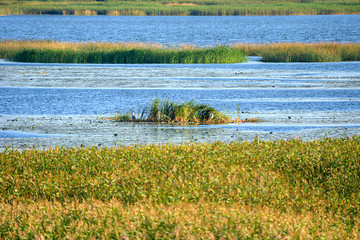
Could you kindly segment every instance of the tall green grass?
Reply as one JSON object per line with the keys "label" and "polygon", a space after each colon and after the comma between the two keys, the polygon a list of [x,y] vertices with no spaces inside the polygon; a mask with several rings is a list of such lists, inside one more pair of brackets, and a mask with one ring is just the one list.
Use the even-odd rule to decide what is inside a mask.
{"label": "tall green grass", "polygon": [[348,138],[326,138],[309,142],[296,139],[273,141],[263,141],[256,139],[251,142],[213,143],[120,146],[108,148],[58,148],[19,150],[9,148],[0,153],[0,237],[4,239],[27,238],[35,239],[52,238],[132,238],[151,239],[160,238],[189,239],[239,239],[359,239],[360,219],[360,136]]}
{"label": "tall green grass", "polygon": [[0,42],[0,56],[12,61],[23,62],[65,63],[234,63],[243,62],[247,59],[244,53],[240,50],[224,46],[220,46],[209,48],[203,48],[183,45],[178,48],[166,48],[162,46],[154,44],[124,43],[66,43],[43,41],[38,42],[24,41],[15,42],[11,41]]}
{"label": "tall green grass", "polygon": [[234,120],[210,106],[202,104],[196,104],[194,100],[192,101],[179,103],[168,100],[161,101],[161,100],[156,98],[147,106],[139,112],[137,116],[136,116],[135,112],[130,111],[130,112],[123,114],[118,113],[112,120],[116,121],[125,122],[157,122],[180,123],[188,123],[195,124],[204,123],[208,124],[221,123],[227,123],[234,122]]}
{"label": "tall green grass", "polygon": [[263,62],[325,62],[348,61],[360,61],[360,43],[340,43],[334,42],[312,43],[284,43],[262,44],[252,44],[236,43],[231,46],[219,46],[211,48],[204,48],[188,45],[181,45],[177,47],[166,47],[156,44],[132,43],[67,43],[48,41],[0,41],[0,58],[6,58],[13,61],[36,62],[90,63],[236,63],[246,61],[246,55],[255,56],[261,56]]}
{"label": "tall green grass", "polygon": [[76,15],[173,15],[191,15],[195,16],[224,15],[289,15],[304,14],[308,15],[321,14],[358,14],[360,11],[360,5],[358,1],[354,0],[330,0],[326,1],[316,0],[299,0],[297,1],[283,0],[272,1],[268,0],[252,0],[244,1],[222,0],[193,0],[181,1],[141,0],[123,1],[119,0],[105,1],[93,1],[83,0],[79,1],[57,0],[28,1],[6,0],[0,1],[0,14],[53,14]]}
{"label": "tall green grass", "polygon": [[234,44],[233,47],[239,49],[252,56],[261,56],[263,62],[328,62],[351,61],[360,61],[360,43],[347,43],[325,42],[322,43],[286,43],[264,44]]}

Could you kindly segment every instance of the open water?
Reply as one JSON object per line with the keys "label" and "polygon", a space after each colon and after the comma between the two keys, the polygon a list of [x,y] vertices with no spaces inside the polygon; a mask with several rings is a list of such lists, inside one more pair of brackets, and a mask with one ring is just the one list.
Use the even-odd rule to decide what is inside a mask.
{"label": "open water", "polygon": [[197,16],[69,16],[52,15],[48,16],[32,15],[28,16],[21,15],[17,16],[0,16],[0,40],[12,39],[72,41],[135,42],[159,43],[167,45],[188,44],[194,44],[202,46],[221,44],[230,44],[235,42],[252,43],[297,42],[358,42],[360,38],[360,15],[284,16],[208,16],[201,17]]}

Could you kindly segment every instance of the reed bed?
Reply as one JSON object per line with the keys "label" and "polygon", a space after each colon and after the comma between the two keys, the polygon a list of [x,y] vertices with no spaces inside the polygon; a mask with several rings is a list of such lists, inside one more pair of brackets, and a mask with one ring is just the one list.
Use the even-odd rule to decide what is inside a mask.
{"label": "reed bed", "polygon": [[9,148],[0,153],[0,238],[5,239],[25,238],[38,239],[57,238],[150,239],[164,238],[181,239],[322,239],[359,239],[360,219],[360,136],[348,138],[326,138],[309,142],[298,139],[263,141],[255,139],[251,142],[170,144],[160,145],[141,145],[100,148],[96,147],[67,149],[60,147],[42,150],[38,149],[18,150]]}
{"label": "reed bed", "polygon": [[[168,100],[161,101],[161,100],[156,98],[147,106],[143,109],[136,115],[134,111],[130,111],[124,114],[119,113],[111,120],[122,122],[153,122],[174,123],[178,123],[182,124],[186,123],[193,124],[208,124],[231,123],[236,121],[208,105],[202,104],[196,104],[194,100],[187,102],[178,103]],[[256,121],[252,117],[249,121]]]}
{"label": "reed bed", "polygon": [[240,50],[224,46],[220,46],[209,48],[204,48],[187,45],[183,45],[176,48],[172,47],[166,48],[160,45],[156,44],[128,43],[66,43],[47,41],[2,41],[0,44],[0,57],[19,62],[67,63],[123,63],[127,64],[136,63],[234,63],[243,62],[247,59],[244,53]]}
{"label": "reed bed", "polygon": [[341,43],[333,42],[311,43],[284,43],[262,44],[253,44],[237,43],[230,46],[219,46],[211,48],[202,48],[191,45],[185,44],[177,46],[165,47],[159,44],[149,43],[69,43],[49,41],[0,41],[0,58],[6,58],[14,61],[37,62],[89,63],[236,63],[246,61],[247,59],[246,55],[255,56],[261,56],[263,62],[325,62],[348,61],[360,61],[360,43]]}
{"label": "reed bed", "polygon": [[239,49],[252,56],[261,56],[263,62],[328,62],[351,61],[360,61],[360,43],[348,43],[326,42],[320,43],[285,43],[263,44],[234,44],[232,47]]}
{"label": "reed bed", "polygon": [[85,0],[77,1],[61,0],[55,1],[49,0],[33,1],[2,0],[0,6],[0,14],[49,14],[72,15],[134,15],[138,16],[153,15],[188,15],[197,16],[250,15],[310,15],[333,14],[360,14],[360,5],[358,1],[354,0],[329,0],[325,1],[317,0],[300,0],[296,1],[284,0],[273,1],[269,0],[252,0],[237,2],[230,0],[206,0],[172,1],[152,0],[151,2],[144,0],[120,1],[121,0],[93,1]]}

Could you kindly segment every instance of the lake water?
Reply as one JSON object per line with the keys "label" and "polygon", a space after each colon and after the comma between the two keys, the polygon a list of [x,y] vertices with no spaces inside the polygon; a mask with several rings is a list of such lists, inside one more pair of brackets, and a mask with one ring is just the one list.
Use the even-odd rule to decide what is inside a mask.
{"label": "lake water", "polygon": [[[360,135],[360,62],[320,63],[261,63],[258,58],[250,58],[248,63],[232,64],[60,64],[16,63],[0,60],[0,148],[4,149],[8,145],[13,147],[24,148],[36,145],[40,147],[62,145],[67,147],[83,145],[111,146],[121,144],[152,143],[212,142],[217,141],[252,140],[256,137],[267,140],[298,138],[310,140],[328,136],[335,137]],[[191,43],[199,45],[230,44],[234,42],[321,42],[325,41],[358,42],[360,15],[345,16],[293,16],[173,17],[47,16],[0,16],[0,39],[47,39],[63,41],[106,41],[153,42],[171,45],[182,43]],[[156,97],[180,102],[194,100],[199,103],[209,104],[235,118],[240,108],[240,118],[256,117],[264,121],[258,123],[189,126],[183,125],[114,123],[105,119],[119,111],[123,113],[133,109],[138,112]]]}
{"label": "lake water", "polygon": [[79,16],[39,16],[35,15],[27,16],[22,15],[18,16],[0,16],[0,39],[17,39],[38,40],[43,39],[63,41],[99,41],[122,42],[145,42],[175,45],[185,43],[189,43],[203,46],[221,44],[230,44],[235,42],[252,43],[295,42],[359,42],[360,36],[360,15],[285,16],[206,16],[202,17],[196,16]]}

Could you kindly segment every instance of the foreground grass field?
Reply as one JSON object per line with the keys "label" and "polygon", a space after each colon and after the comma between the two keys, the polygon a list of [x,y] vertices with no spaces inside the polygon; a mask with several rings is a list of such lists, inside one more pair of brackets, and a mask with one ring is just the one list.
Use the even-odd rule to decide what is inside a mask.
{"label": "foreground grass field", "polygon": [[230,46],[220,46],[205,48],[188,45],[183,45],[176,47],[167,47],[157,44],[131,43],[72,43],[48,41],[0,41],[0,58],[5,58],[12,61],[29,62],[60,63],[239,63],[247,60],[247,55],[254,56],[261,56],[263,62],[327,62],[350,61],[360,61],[360,43],[338,43],[334,42],[314,43],[284,43],[262,44],[244,44],[240,43]]}
{"label": "foreground grass field", "polygon": [[53,148],[44,150],[34,149],[19,151],[12,148],[0,153],[0,239],[28,238],[32,239],[57,238],[79,238],[92,239],[98,237],[108,239],[155,239],[159,238],[186,239],[360,239],[360,136],[350,138],[333,139],[329,138],[307,142],[295,139],[274,141],[261,141],[256,139],[251,142],[214,143],[171,145],[140,145],[109,148]]}
{"label": "foreground grass field", "polygon": [[76,15],[136,15],[140,16],[151,15],[193,15],[197,16],[216,15],[292,15],[337,14],[360,14],[360,5],[359,1],[353,0],[300,0],[296,1],[286,0],[249,0],[245,1],[221,0],[187,0],[183,1],[163,0],[133,0],[129,1],[119,0],[40,0],[25,0],[20,1],[16,0],[2,0],[0,3],[0,14],[53,14]]}

